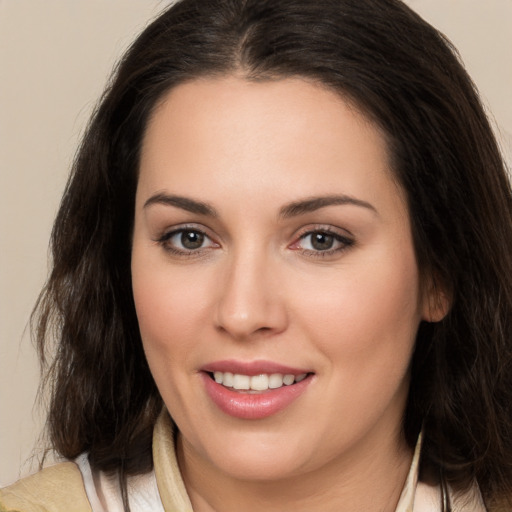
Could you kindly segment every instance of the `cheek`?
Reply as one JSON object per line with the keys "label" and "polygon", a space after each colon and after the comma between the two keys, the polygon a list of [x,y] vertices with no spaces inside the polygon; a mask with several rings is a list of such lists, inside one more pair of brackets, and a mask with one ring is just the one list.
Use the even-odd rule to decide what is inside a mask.
{"label": "cheek", "polygon": [[[164,366],[171,367],[175,364],[179,364],[177,355],[187,353],[190,349],[192,344],[198,339],[197,332],[200,327],[205,324],[204,319],[206,293],[204,283],[200,283],[200,276],[190,273],[170,272],[168,266],[145,260],[134,255],[132,265],[132,276],[134,300],[142,339],[145,351],[152,369],[156,366]],[[144,264],[137,263],[144,260]]]}
{"label": "cheek", "polygon": [[[332,364],[333,371],[348,385],[358,382],[363,386],[379,387],[379,379],[392,381],[396,384],[405,378],[414,346],[416,334],[421,317],[419,294],[418,272],[413,251],[387,252],[352,266],[336,280],[326,279],[324,283],[315,283],[317,293],[302,294],[303,299],[296,317],[301,319],[304,327],[324,355]],[[303,289],[310,285],[304,283]]]}
{"label": "cheek", "polygon": [[[344,424],[349,416],[355,432],[364,432],[368,425],[382,417],[393,418],[402,416],[409,387],[409,370],[419,319],[414,281],[394,280],[394,286],[386,286],[384,281],[370,279],[366,276],[356,281],[348,281],[329,305],[325,303],[319,305],[319,310],[329,311],[329,315],[317,331],[318,346],[330,363],[329,391],[325,396],[336,397],[336,406],[332,407],[332,422]],[[337,301],[339,308],[333,307]]]}

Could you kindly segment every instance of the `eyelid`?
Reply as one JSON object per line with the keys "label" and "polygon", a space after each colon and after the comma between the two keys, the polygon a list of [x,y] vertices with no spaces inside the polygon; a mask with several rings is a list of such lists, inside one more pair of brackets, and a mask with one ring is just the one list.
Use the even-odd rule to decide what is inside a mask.
{"label": "eyelid", "polygon": [[[180,256],[199,256],[211,249],[220,247],[220,243],[216,242],[213,236],[209,234],[209,230],[202,226],[195,224],[186,224],[169,227],[165,230],[153,240],[162,247],[167,252]],[[200,247],[196,249],[190,249],[177,247],[171,244],[170,241],[174,236],[187,231],[199,233],[209,240],[210,244],[204,247]]]}
{"label": "eyelid", "polygon": [[[324,257],[347,250],[355,244],[354,236],[348,230],[326,225],[309,225],[304,227],[299,231],[294,240],[288,247],[293,250],[299,251],[304,254],[316,257]],[[327,234],[333,237],[341,246],[324,250],[306,249],[300,246],[301,241],[316,233],[320,233]]]}

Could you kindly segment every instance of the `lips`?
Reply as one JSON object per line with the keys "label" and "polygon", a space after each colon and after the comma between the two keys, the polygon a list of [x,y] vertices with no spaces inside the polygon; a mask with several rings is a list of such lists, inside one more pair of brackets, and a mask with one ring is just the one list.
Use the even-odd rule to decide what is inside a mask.
{"label": "lips", "polygon": [[237,361],[219,361],[205,366],[201,370],[201,376],[206,392],[215,405],[224,413],[236,418],[245,419],[262,419],[275,414],[285,409],[305,392],[313,378],[313,373],[307,369],[294,368],[266,361],[243,362]]}

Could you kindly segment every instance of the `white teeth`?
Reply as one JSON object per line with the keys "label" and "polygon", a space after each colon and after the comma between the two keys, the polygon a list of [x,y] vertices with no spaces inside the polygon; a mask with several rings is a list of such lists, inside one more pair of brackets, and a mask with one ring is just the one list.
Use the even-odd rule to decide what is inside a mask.
{"label": "white teeth", "polygon": [[278,389],[284,385],[288,386],[301,381],[307,377],[307,373],[301,374],[296,376],[292,374],[262,374],[254,376],[250,376],[241,374],[235,374],[228,372],[215,371],[213,374],[215,382],[224,386],[238,390],[244,390],[265,391],[269,389]]}
{"label": "white teeth", "polygon": [[250,377],[246,375],[236,374],[234,374],[233,379],[233,388],[239,390],[249,390],[250,388]]}
{"label": "white teeth", "polygon": [[288,374],[283,377],[283,382],[285,385],[289,385],[293,384],[295,380],[295,376],[290,374]]}
{"label": "white teeth", "polygon": [[281,374],[271,374],[269,378],[269,388],[271,389],[275,389],[279,388],[283,386],[283,375]]}
{"label": "white teeth", "polygon": [[229,372],[225,372],[223,375],[222,382],[223,385],[227,387],[233,387],[234,376],[233,374]]}
{"label": "white teeth", "polygon": [[269,379],[268,375],[263,374],[256,376],[252,376],[250,380],[250,387],[252,390],[263,391],[268,389],[269,387]]}

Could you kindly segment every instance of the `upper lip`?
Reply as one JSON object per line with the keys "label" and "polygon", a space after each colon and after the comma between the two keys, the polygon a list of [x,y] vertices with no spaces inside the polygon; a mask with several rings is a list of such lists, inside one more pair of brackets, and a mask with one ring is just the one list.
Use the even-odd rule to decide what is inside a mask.
{"label": "upper lip", "polygon": [[229,360],[222,360],[209,363],[205,365],[201,368],[201,371],[212,373],[217,371],[252,376],[263,374],[283,374],[300,375],[312,372],[308,369],[292,367],[275,362],[262,360],[249,361]]}

